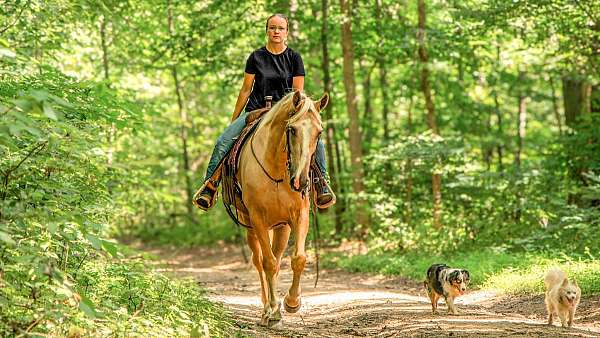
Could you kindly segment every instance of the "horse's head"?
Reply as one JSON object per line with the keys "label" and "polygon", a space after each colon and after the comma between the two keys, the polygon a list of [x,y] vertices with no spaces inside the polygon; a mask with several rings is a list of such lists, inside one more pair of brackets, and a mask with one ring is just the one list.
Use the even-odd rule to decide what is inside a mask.
{"label": "horse's head", "polygon": [[310,183],[309,174],[310,165],[312,157],[315,152],[319,136],[323,129],[320,115],[320,111],[329,103],[329,96],[326,92],[319,101],[313,101],[300,91],[296,91],[293,95],[292,100],[292,108],[286,127],[287,153],[288,169],[291,188],[296,191],[307,191]]}

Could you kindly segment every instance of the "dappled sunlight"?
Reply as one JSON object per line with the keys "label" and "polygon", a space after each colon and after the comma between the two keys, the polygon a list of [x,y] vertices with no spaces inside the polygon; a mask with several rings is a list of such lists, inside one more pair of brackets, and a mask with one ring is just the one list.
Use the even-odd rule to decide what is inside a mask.
{"label": "dappled sunlight", "polygon": [[[454,317],[440,318],[435,320],[440,323],[465,324],[479,323],[486,324],[497,323],[501,322],[506,323],[511,323],[540,324],[540,321],[529,320],[525,319],[519,320],[507,318],[483,318],[485,319],[478,318],[474,318],[470,316],[459,317],[455,318]],[[429,321],[429,319],[420,319],[416,321],[422,322]]]}
{"label": "dappled sunlight", "polygon": [[479,291],[475,292],[471,292],[464,295],[457,299],[458,304],[462,303],[467,304],[479,304],[487,301],[496,297],[497,293],[493,291]]}
{"label": "dappled sunlight", "polygon": [[[385,304],[386,302],[403,303],[426,302],[425,298],[398,293],[375,291],[355,291],[332,292],[316,294],[306,293],[303,296],[303,305],[307,308],[328,305],[333,305],[357,303],[363,302],[370,303],[376,303]],[[260,306],[260,300],[259,295],[245,296],[238,296],[216,295],[211,298],[227,304],[238,305],[253,305]],[[427,307],[422,308],[427,310]]]}
{"label": "dappled sunlight", "polygon": [[[330,335],[326,332],[338,332],[342,336],[410,336],[433,337],[452,334],[469,337],[515,335],[519,337],[541,336],[558,337],[573,335],[580,337],[600,336],[600,328],[585,324],[576,324],[576,328],[566,331],[558,327],[546,326],[544,315],[533,315],[525,316],[516,312],[508,305],[502,314],[498,312],[499,305],[513,299],[500,296],[494,291],[471,290],[456,300],[461,316],[448,316],[446,304],[440,299],[437,316],[431,313],[431,306],[421,282],[412,281],[378,275],[358,274],[326,269],[320,271],[318,287],[314,287],[316,272],[313,265],[308,265],[301,281],[302,291],[302,309],[296,314],[283,313],[285,327],[280,336],[287,337],[299,332],[320,335]],[[260,298],[260,285],[253,264],[244,263],[239,251],[229,248],[220,252],[214,249],[207,252],[200,249],[182,251],[171,256],[159,255],[166,258],[157,270],[192,277],[207,290],[209,299],[221,303],[232,312],[238,323],[247,327],[253,336],[272,336],[273,332],[258,325],[262,306]],[[279,279],[278,292],[281,301],[291,284],[292,275],[288,256],[282,262]],[[534,307],[539,308],[541,303],[536,299]]]}
{"label": "dappled sunlight", "polygon": [[241,268],[245,266],[242,262],[235,262],[233,263],[220,265],[207,268],[185,267],[174,266],[172,261],[166,261],[171,267],[167,268],[159,268],[155,271],[162,272],[179,272],[202,273],[209,273],[219,271],[233,270]]}

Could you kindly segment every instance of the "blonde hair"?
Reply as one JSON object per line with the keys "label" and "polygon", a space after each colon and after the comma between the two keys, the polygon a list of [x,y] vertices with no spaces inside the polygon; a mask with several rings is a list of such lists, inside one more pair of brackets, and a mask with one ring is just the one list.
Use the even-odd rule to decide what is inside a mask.
{"label": "blonde hair", "polygon": [[290,31],[289,30],[289,21],[287,17],[283,14],[277,13],[268,17],[266,21],[265,28],[265,32],[269,31],[268,30],[268,24],[270,19],[274,17],[278,17],[284,19],[286,22],[286,26],[287,24],[286,30]]}
{"label": "blonde hair", "polygon": [[271,122],[283,112],[288,113],[295,110],[295,113],[286,120],[286,127],[294,123],[303,118],[305,114],[312,111],[320,123],[321,120],[313,101],[303,92],[299,92],[301,105],[297,110],[294,106],[293,99],[296,91],[292,91],[286,95],[280,100],[267,112],[262,121],[261,124]]}

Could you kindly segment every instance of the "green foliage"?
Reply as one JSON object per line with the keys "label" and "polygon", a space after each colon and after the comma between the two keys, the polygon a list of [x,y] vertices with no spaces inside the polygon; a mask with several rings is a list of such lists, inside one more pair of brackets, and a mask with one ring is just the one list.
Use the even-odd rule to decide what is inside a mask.
{"label": "green foliage", "polygon": [[108,238],[114,218],[122,212],[114,203],[112,195],[124,180],[123,171],[109,166],[105,143],[111,126],[120,132],[128,132],[137,126],[141,113],[133,102],[121,98],[127,91],[115,92],[102,83],[78,81],[47,65],[39,65],[32,59],[4,48],[0,63],[6,71],[0,74],[0,178],[0,335],[47,334],[60,336],[75,335],[155,335],[184,336],[199,330],[213,336],[225,336],[230,328],[223,309],[210,303],[193,282],[174,282],[163,276],[147,272],[150,268],[142,263],[124,259],[118,245]]}
{"label": "green foliage", "polygon": [[[554,167],[556,153],[565,153],[563,145],[555,145],[555,150],[536,162],[530,161],[527,166],[497,173],[487,171],[468,160],[469,145],[451,138],[444,139],[425,135],[403,138],[372,154],[369,159],[371,169],[369,173],[370,197],[374,206],[371,213],[375,220],[373,230],[373,243],[378,246],[397,247],[406,250],[427,250],[433,252],[443,252],[464,247],[501,247],[519,250],[547,250],[553,248],[560,239],[568,239],[563,246],[577,252],[600,249],[592,234],[598,231],[600,225],[597,220],[600,213],[596,207],[585,208],[569,206],[567,195],[575,191],[568,180],[556,180],[564,175],[564,167]],[[428,189],[427,174],[432,172],[443,172],[444,181],[442,193],[445,202],[444,227],[438,230],[432,228],[429,222],[431,194]],[[582,195],[593,201],[599,183],[593,174],[587,174],[588,185],[576,189],[588,192]],[[584,147],[582,156],[591,160],[584,165],[588,168],[596,168],[591,152]],[[407,182],[411,176],[414,184],[410,200],[407,199]],[[549,192],[546,187],[552,184],[558,189]],[[379,185],[381,178],[387,183]]]}
{"label": "green foliage", "polygon": [[466,268],[470,273],[473,288],[491,289],[506,293],[543,293],[544,289],[543,280],[546,272],[552,268],[558,267],[567,273],[570,278],[575,278],[581,288],[584,295],[591,295],[600,294],[600,288],[598,283],[600,279],[600,261],[595,257],[585,257],[564,254],[558,255],[554,252],[522,253],[494,251],[457,251],[446,254],[424,254],[424,252],[413,252],[405,254],[379,250],[372,250],[368,254],[351,256],[339,255],[329,255],[325,257],[326,265],[340,267],[355,272],[379,273],[390,276],[405,276],[418,281],[424,280],[427,269],[432,263],[445,263],[452,267]]}
{"label": "green foliage", "polygon": [[212,246],[218,243],[228,242],[232,243],[240,236],[245,239],[245,229],[236,230],[237,225],[225,222],[221,223],[211,224],[207,222],[203,222],[200,224],[194,224],[184,223],[175,225],[171,227],[151,227],[139,229],[135,232],[135,236],[146,242],[153,243],[159,245],[176,245],[179,247]]}
{"label": "green foliage", "polygon": [[[25,332],[42,333],[61,336],[77,333],[81,335],[148,336],[188,336],[193,331],[208,332],[210,336],[227,336],[232,330],[231,324],[224,319],[228,316],[222,308],[209,302],[194,281],[174,281],[162,275],[148,272],[150,267],[138,258],[108,259],[98,255],[97,251],[90,248],[89,252],[83,254],[76,251],[71,253],[73,258],[63,266],[44,265],[38,262],[39,267],[29,262],[27,257],[19,256],[5,262],[3,293],[0,299],[2,306],[0,332],[4,337]],[[10,250],[4,254],[19,254],[18,250]]]}
{"label": "green foliage", "polygon": [[[323,92],[326,76],[332,79],[331,103],[323,115],[324,122],[336,130],[324,134],[336,152],[329,166],[338,185],[338,211],[319,215],[327,241],[356,236],[354,213],[357,202],[366,200],[372,221],[367,240],[380,260],[355,257],[344,265],[418,277],[434,258],[453,257],[452,263],[474,266],[476,285],[501,285],[496,276],[511,275],[522,290],[540,290],[536,278],[547,265],[566,263],[556,252],[569,252],[568,257],[585,260],[568,265],[587,284],[586,293],[597,293],[593,287],[600,214],[599,114],[597,1],[439,1],[427,3],[426,41],[433,101],[440,137],[430,134],[419,76],[422,65],[416,56],[417,5],[408,1],[352,2],[355,70],[360,121],[351,121],[346,111],[340,27],[344,19],[336,2],[329,1],[329,17],[324,21],[320,0],[298,2],[298,9],[270,1],[13,1],[0,7],[0,286],[0,302],[11,305],[9,313],[1,306],[2,334],[44,333],[68,335],[70,325],[91,335],[157,335],[169,325],[169,335],[195,335],[203,330],[201,316],[214,336],[225,332],[214,309],[200,295],[190,302],[180,295],[199,292],[185,283],[168,292],[173,303],[160,309],[162,277],[145,274],[142,266],[122,261],[121,249],[111,237],[136,236],[159,244],[200,245],[236,240],[237,231],[221,207],[201,215],[189,206],[188,194],[199,187],[215,140],[229,122],[242,79],[245,57],[264,44],[264,20],[275,7],[290,15],[290,46],[302,54],[306,70],[306,92],[315,98]],[[362,128],[366,188],[363,196],[351,194],[354,178],[347,140],[350,121]],[[432,228],[431,174],[442,174],[442,229]],[[590,85],[591,101],[568,94],[560,85],[566,76]],[[589,108],[572,127],[564,127],[563,98]],[[322,42],[328,41],[329,73],[324,75]],[[526,123],[522,131],[517,129],[519,110]],[[466,251],[459,257],[448,253]]]}

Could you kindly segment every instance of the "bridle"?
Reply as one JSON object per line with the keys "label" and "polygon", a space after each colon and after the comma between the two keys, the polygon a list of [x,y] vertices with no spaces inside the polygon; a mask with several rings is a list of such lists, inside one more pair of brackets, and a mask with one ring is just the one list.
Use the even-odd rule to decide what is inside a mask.
{"label": "bridle", "polygon": [[[276,179],[272,177],[264,167],[258,158],[256,154],[253,146],[253,142],[255,134],[254,132],[253,134],[250,141],[250,145],[252,153],[256,161],[259,165],[267,177],[272,181],[278,185],[279,183],[283,182],[283,178],[279,179]],[[287,163],[289,163],[289,154],[288,156]],[[288,172],[289,170],[289,165],[287,165],[288,167]]]}
{"label": "bridle", "polygon": [[[290,134],[293,128],[289,127],[286,127],[285,136],[285,147],[284,151],[286,152],[286,168],[289,177],[292,177],[291,167],[292,161],[292,156],[290,142]],[[253,144],[255,133],[253,133],[251,137],[250,142],[251,151],[255,160],[259,165],[265,175],[273,182],[278,186],[282,181],[283,183],[284,178],[275,179],[266,169],[258,158],[255,152]],[[301,191],[303,197],[307,194],[310,187],[310,183]],[[289,118],[293,116],[295,112],[293,109],[289,114]],[[294,191],[291,181],[290,182],[290,186]]]}

